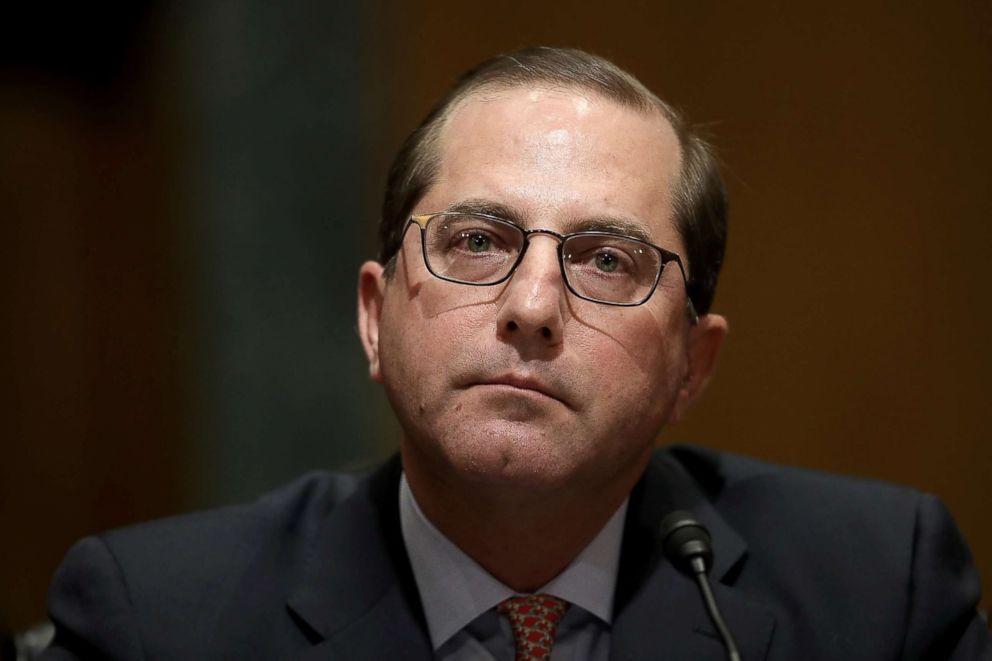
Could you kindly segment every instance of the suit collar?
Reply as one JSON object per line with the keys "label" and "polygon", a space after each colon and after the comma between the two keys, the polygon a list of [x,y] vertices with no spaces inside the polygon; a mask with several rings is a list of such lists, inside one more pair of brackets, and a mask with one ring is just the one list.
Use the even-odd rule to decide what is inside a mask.
{"label": "suit collar", "polygon": [[[709,489],[719,492],[719,471],[693,450],[677,449],[655,454],[644,476],[632,492],[618,579],[614,625],[611,638],[611,659],[633,659],[656,658],[662,651],[667,659],[723,659],[725,654],[693,580],[683,575],[665,559],[655,538],[659,523],[666,514],[677,509],[692,512],[708,529],[712,537],[715,559],[710,576],[718,605],[737,641],[743,659],[765,659],[775,623],[771,610],[732,585],[746,561],[747,545],[711,504]],[[682,462],[699,460],[700,470],[691,475]]]}
{"label": "suit collar", "polygon": [[[630,498],[617,583],[610,659],[631,660],[663,656],[673,659],[724,659],[724,652],[693,581],[679,573],[661,554],[654,534],[663,516],[676,508],[691,511],[708,527],[713,540],[715,560],[711,577],[717,602],[740,647],[742,659],[765,659],[776,620],[769,609],[732,584],[746,560],[747,545],[711,504],[709,491],[719,492],[719,472],[699,451],[677,450],[656,454]],[[302,658],[380,659],[385,658],[432,659],[432,650],[421,604],[400,531],[397,488],[401,469],[398,455],[361,483],[355,493],[333,509],[316,533],[303,577],[288,601],[288,606],[314,644]],[[699,464],[691,472],[684,466],[691,462]]]}
{"label": "suit collar", "polygon": [[[746,560],[747,544],[725,520],[712,504],[712,498],[722,490],[723,486],[718,467],[711,462],[716,456],[703,454],[695,448],[676,447],[654,454],[642,478],[631,493],[631,505],[627,523],[627,534],[654,540],[661,520],[672,511],[683,510],[694,514],[707,528],[711,536],[714,550],[714,563],[710,575],[713,580],[722,580]],[[656,558],[661,556],[652,553],[660,548],[655,544],[648,552]]]}
{"label": "suit collar", "polygon": [[289,597],[288,606],[315,644],[302,658],[381,659],[385,658],[430,659],[432,654],[420,601],[401,537],[398,510],[398,486],[400,463],[397,455],[360,484],[356,491],[332,510],[315,535],[302,579]]}

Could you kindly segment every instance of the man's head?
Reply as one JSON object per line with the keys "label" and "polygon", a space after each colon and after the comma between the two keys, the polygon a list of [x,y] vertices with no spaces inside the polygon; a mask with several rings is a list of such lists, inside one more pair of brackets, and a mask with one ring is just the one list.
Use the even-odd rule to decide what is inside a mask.
{"label": "man's head", "polygon": [[[405,434],[401,447],[411,486],[469,484],[473,487],[602,497],[618,503],[642,471],[657,433],[665,423],[678,419],[708,381],[726,326],[721,317],[704,313],[696,324],[689,320],[686,282],[674,262],[663,267],[654,293],[640,305],[625,307],[580,298],[566,287],[561,271],[573,256],[561,253],[557,236],[590,229],[640,237],[665,250],[681,254],[690,274],[694,266],[676,211],[692,197],[682,189],[688,162],[684,132],[669,111],[627,75],[591,56],[571,51],[535,50],[504,58],[522,69],[521,80],[479,83],[435,112],[437,122],[403,151],[422,150],[422,155],[402,153],[392,174],[384,228],[383,262],[363,264],[360,279],[359,326],[373,378],[383,383]],[[485,212],[532,232],[516,271],[507,280],[489,287],[445,282],[428,271],[421,234],[409,216],[468,210]],[[594,67],[581,84],[533,77],[534,58],[576,60]],[[474,226],[447,237],[444,246],[484,265],[491,255],[476,250],[502,241]],[[601,69],[621,77],[637,94],[610,93]],[[605,282],[616,274],[611,263],[598,274]],[[696,305],[708,309],[711,292]],[[635,255],[613,255],[609,259],[640,259]],[[598,255],[588,257],[598,269]]]}
{"label": "man's head", "polygon": [[678,137],[682,154],[682,165],[675,191],[675,222],[685,246],[683,257],[689,270],[689,292],[696,310],[701,314],[708,312],[713,299],[724,255],[727,235],[727,205],[724,184],[709,146],[689,128],[676,110],[660,99],[635,78],[606,60],[580,50],[539,47],[497,56],[467,71],[436,104],[424,120],[407,138],[394,160],[388,177],[379,229],[380,250],[379,261],[386,265],[389,273],[413,207],[433,182],[439,166],[438,139],[447,120],[458,105],[473,95],[524,86],[538,86],[594,92],[624,107],[647,113],[656,110],[669,122]]}

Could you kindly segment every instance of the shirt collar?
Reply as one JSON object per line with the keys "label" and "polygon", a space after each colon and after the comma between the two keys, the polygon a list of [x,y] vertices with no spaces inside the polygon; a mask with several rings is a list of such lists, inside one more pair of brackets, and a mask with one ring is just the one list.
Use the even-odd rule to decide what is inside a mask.
{"label": "shirt collar", "polygon": [[[516,593],[499,581],[444,536],[425,516],[416,502],[404,474],[400,480],[399,499],[401,530],[422,602],[432,644],[435,650],[480,615]],[[626,499],[600,531],[567,568],[538,591],[559,597],[593,614],[606,623],[611,624],[615,588],[625,515],[628,504]]]}

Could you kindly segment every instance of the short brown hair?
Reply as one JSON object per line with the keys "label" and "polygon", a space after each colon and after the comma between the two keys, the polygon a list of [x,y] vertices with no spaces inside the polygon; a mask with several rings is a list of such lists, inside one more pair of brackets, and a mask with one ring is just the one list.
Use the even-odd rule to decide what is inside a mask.
{"label": "short brown hair", "polygon": [[689,296],[698,312],[703,315],[710,309],[725,251],[727,231],[727,205],[725,187],[714,156],[708,144],[691,130],[678,112],[655,95],[630,74],[603,58],[575,49],[536,47],[496,56],[471,69],[461,76],[403,143],[389,171],[379,230],[380,246],[379,259],[390,275],[410,214],[433,182],[439,166],[439,137],[448,116],[459,103],[480,90],[502,90],[529,85],[540,85],[593,91],[621,106],[644,112],[660,111],[676,131],[682,152],[681,174],[674,194],[675,222],[686,248]]}

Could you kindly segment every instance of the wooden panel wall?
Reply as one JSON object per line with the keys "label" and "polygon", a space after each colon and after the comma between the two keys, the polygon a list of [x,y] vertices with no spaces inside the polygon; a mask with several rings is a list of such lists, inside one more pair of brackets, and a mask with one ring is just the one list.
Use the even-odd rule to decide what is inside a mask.
{"label": "wooden panel wall", "polygon": [[40,50],[20,49],[21,61],[4,60],[0,78],[0,293],[0,342],[2,379],[0,403],[0,628],[19,630],[45,617],[45,593],[52,573],[72,540],[96,531],[177,511],[183,504],[183,441],[179,434],[175,244],[172,221],[173,133],[154,43],[135,16],[123,17],[124,25],[86,21],[42,31],[43,21],[8,24]]}

